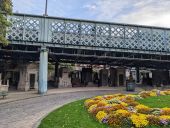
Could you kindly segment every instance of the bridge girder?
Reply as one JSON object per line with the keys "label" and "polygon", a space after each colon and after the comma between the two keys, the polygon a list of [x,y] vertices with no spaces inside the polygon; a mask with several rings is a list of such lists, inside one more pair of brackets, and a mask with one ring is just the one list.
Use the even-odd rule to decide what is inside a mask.
{"label": "bridge girder", "polygon": [[[81,50],[81,53],[79,49],[74,49],[68,48],[70,49],[56,48],[48,48],[49,60],[49,62],[53,63],[54,62],[77,63],[81,63],[94,65],[96,64],[101,65],[120,66],[135,67],[139,67],[158,68],[169,69],[170,67],[170,56],[166,55],[144,54],[128,53],[114,52],[99,51],[89,50]],[[0,50],[1,60],[5,60],[20,61],[20,60],[27,61],[39,61],[39,55],[40,47],[32,47],[25,45],[24,47],[23,45],[19,46],[13,45],[11,45],[7,47],[2,47]]]}

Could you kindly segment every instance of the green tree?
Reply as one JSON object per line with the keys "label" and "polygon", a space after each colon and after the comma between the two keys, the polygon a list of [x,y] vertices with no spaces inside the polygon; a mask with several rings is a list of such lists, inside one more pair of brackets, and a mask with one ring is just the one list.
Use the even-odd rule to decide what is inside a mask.
{"label": "green tree", "polygon": [[10,23],[11,22],[7,21],[6,15],[11,15],[12,13],[12,6],[13,8],[12,1],[10,0],[0,0],[0,43],[4,44],[8,44],[8,42],[5,36],[6,36],[7,31],[7,27],[11,26],[10,25]]}

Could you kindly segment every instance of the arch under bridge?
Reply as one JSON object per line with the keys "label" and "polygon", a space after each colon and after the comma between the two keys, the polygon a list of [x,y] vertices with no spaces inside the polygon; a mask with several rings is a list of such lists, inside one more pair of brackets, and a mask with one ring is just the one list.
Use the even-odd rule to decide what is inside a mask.
{"label": "arch under bridge", "polygon": [[15,14],[8,17],[12,24],[6,36],[10,43],[8,46],[1,46],[0,53],[0,57],[1,61],[5,61],[10,60],[19,62],[36,61],[40,62],[39,71],[39,91],[42,93],[46,92],[47,88],[47,71],[48,62],[80,63],[85,64],[92,64],[115,66],[142,67],[158,69],[163,69],[170,70],[170,28],[166,28],[158,27],[115,23],[94,21],[73,19],[45,16],[22,14]]}

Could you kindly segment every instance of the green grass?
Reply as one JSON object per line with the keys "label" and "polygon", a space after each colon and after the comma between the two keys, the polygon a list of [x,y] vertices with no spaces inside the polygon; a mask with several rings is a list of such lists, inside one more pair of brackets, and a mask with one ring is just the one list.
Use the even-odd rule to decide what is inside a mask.
{"label": "green grass", "polygon": [[49,114],[48,116],[43,119],[39,127],[40,128],[107,128],[109,127],[105,125],[100,123],[93,118],[87,111],[84,106],[84,100],[80,100],[66,105],[58,109],[57,109]]}
{"label": "green grass", "polygon": [[170,95],[167,95],[165,96],[151,97],[143,99],[138,101],[140,103],[148,106],[152,108],[161,108],[166,107],[170,108]]}
{"label": "green grass", "polygon": [[[84,100],[80,100],[80,101],[73,102],[62,107],[52,112],[46,117],[43,119],[39,127],[37,128],[110,128],[106,125],[102,124],[97,121],[89,114],[84,106]],[[143,104],[153,108],[157,108],[170,107],[170,95],[165,95],[167,96],[151,97],[147,98],[137,101]],[[146,128],[159,128],[157,127],[152,126],[154,127],[149,127]]]}

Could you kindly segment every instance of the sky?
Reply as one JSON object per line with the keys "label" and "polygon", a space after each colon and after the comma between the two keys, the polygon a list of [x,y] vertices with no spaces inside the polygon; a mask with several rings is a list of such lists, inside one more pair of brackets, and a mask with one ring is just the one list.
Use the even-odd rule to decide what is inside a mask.
{"label": "sky", "polygon": [[[71,18],[82,19],[93,20],[104,21],[122,23],[134,24],[147,25],[153,26],[168,27],[170,28],[170,0],[48,0],[48,15],[51,16],[62,17]],[[15,12],[33,14],[39,15],[43,15],[44,14],[45,2],[47,0],[12,0],[13,2],[13,11]]]}

